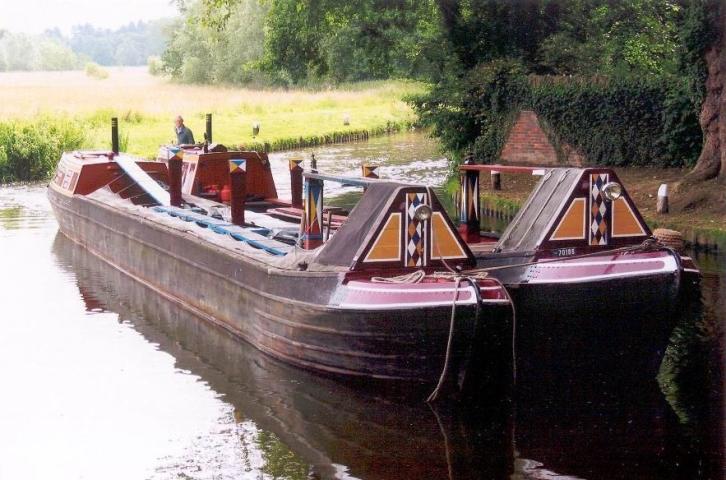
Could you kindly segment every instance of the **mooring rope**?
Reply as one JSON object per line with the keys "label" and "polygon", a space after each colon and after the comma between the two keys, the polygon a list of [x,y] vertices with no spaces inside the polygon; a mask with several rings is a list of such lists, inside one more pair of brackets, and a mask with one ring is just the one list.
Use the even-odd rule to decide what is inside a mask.
{"label": "mooring rope", "polygon": [[402,284],[417,284],[421,282],[426,276],[425,270],[418,270],[410,273],[392,277],[372,277],[370,282],[377,283]]}
{"label": "mooring rope", "polygon": [[[451,348],[452,347],[456,315],[456,303],[458,299],[459,287],[463,277],[457,277],[455,281],[454,296],[452,303],[448,339],[447,339],[444,363],[438,382],[435,388],[427,398],[425,402],[432,402],[437,399],[447,376],[450,362]],[[478,317],[479,303],[477,300],[477,315]]]}

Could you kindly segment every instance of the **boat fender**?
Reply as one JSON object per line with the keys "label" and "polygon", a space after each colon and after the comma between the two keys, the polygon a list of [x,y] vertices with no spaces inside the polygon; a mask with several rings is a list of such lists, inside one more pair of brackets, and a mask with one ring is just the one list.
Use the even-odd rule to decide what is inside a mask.
{"label": "boat fender", "polygon": [[662,228],[658,228],[653,231],[653,237],[662,245],[671,248],[677,252],[682,253],[685,246],[683,236],[681,232],[674,230]]}
{"label": "boat fender", "polygon": [[230,203],[231,201],[231,190],[230,185],[226,184],[225,184],[221,190],[220,195],[221,201],[226,203]]}

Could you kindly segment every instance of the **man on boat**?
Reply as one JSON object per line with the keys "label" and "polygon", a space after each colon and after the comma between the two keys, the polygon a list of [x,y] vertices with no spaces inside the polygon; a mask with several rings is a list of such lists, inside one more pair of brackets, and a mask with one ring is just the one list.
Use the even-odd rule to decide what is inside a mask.
{"label": "man on boat", "polygon": [[192,131],[184,125],[184,121],[181,115],[178,115],[175,120],[175,130],[177,138],[177,145],[190,145],[195,143]]}

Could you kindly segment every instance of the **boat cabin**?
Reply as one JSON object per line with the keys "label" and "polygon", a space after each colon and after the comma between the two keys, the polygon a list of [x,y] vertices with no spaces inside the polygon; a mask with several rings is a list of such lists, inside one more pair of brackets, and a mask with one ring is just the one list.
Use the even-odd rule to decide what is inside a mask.
{"label": "boat cabin", "polygon": [[[552,168],[465,164],[460,167],[459,220],[459,232],[478,256],[490,256],[494,254],[513,254],[547,256],[568,256],[638,244],[651,236],[651,232],[615,172],[609,168]],[[481,212],[479,190],[480,174],[484,173],[501,172],[536,175],[541,177],[534,189],[500,237],[496,238],[489,233],[480,231]]]}

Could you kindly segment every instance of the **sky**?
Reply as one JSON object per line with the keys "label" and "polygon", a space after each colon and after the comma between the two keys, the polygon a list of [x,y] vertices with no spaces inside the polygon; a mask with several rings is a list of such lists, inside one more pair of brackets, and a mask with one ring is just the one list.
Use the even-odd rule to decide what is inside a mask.
{"label": "sky", "polygon": [[0,29],[6,29],[13,32],[40,33],[49,28],[58,27],[64,34],[69,34],[73,25],[89,23],[96,27],[117,28],[133,21],[144,20],[149,20],[173,16],[177,13],[173,0],[0,0]]}

